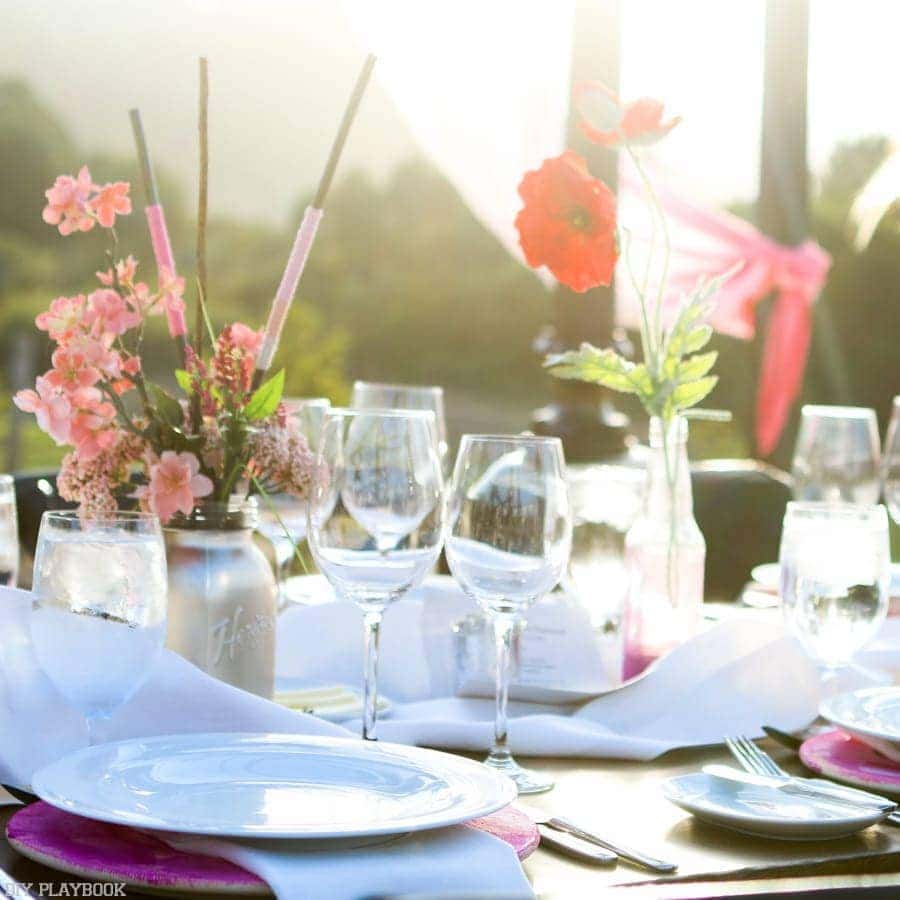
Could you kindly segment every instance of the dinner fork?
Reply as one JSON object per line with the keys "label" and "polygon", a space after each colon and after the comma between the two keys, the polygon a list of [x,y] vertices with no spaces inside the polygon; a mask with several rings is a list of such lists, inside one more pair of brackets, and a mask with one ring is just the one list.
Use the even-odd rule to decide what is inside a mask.
{"label": "dinner fork", "polygon": [[876,805],[885,810],[895,807],[894,803],[886,798],[861,790],[840,786],[821,779],[796,778],[778,765],[772,757],[743,734],[733,737],[726,737],[726,745],[734,757],[746,771],[759,775],[786,779],[800,787],[807,787],[811,793],[848,803],[870,806]]}

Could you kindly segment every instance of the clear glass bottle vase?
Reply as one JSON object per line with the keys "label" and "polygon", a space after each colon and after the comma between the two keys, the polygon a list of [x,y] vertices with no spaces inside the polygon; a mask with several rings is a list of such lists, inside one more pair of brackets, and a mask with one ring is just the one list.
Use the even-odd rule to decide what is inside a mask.
{"label": "clear glass bottle vase", "polygon": [[626,679],[637,675],[656,659],[695,633],[699,622],[704,592],[705,541],[694,517],[691,481],[687,452],[688,423],[683,417],[676,417],[665,425],[660,418],[652,418],[650,424],[650,450],[643,508],[627,534],[625,542],[629,587],[623,622],[623,674]]}
{"label": "clear glass bottle vase", "polygon": [[234,498],[230,503],[202,502],[189,517],[176,516],[164,530],[167,557],[169,604],[167,646],[212,676],[242,689],[270,699],[274,689],[275,634],[277,610],[277,586],[270,564],[253,539],[257,518],[256,501]]}

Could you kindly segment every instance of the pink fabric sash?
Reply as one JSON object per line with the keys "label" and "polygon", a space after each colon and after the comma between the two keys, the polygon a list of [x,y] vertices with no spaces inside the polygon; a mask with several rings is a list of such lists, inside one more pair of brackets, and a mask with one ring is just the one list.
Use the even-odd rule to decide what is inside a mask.
{"label": "pink fabric sash", "polygon": [[[700,276],[721,274],[740,261],[743,267],[720,288],[710,323],[719,332],[749,341],[756,333],[756,304],[771,293],[777,295],[768,323],[757,396],[756,421],[756,443],[759,456],[767,456],[776,448],[793,404],[800,392],[811,338],[812,307],[827,278],[832,261],[828,253],[811,239],[796,246],[784,246],[770,239],[747,222],[727,212],[706,210],[689,203],[667,188],[655,185],[672,230],[672,248],[666,304],[674,304],[681,295],[691,290]],[[629,175],[622,182],[622,193],[633,195],[639,189]],[[617,289],[625,288],[624,279],[618,279]]]}

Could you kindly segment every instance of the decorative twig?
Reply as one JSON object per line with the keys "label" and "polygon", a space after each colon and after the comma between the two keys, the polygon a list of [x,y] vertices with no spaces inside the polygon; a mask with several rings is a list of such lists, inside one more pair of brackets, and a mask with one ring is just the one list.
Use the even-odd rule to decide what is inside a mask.
{"label": "decorative twig", "polygon": [[204,338],[203,306],[207,297],[206,234],[208,207],[208,174],[209,170],[208,139],[209,85],[207,58],[199,57],[199,180],[196,257],[198,285],[200,297],[197,307],[194,334],[194,346],[198,357],[202,357]]}

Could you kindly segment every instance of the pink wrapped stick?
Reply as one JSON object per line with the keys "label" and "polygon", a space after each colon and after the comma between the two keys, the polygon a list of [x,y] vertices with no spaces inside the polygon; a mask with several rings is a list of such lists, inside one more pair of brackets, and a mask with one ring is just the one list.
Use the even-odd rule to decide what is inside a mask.
{"label": "pink wrapped stick", "polygon": [[[145,211],[161,285],[172,281],[176,276],[175,264],[165,220],[163,207],[159,203],[146,206]],[[175,338],[184,337],[187,333],[187,325],[183,305],[179,303],[166,303],[166,313],[170,335]]]}
{"label": "pink wrapped stick", "polygon": [[298,285],[323,215],[323,209],[308,206],[305,211],[303,219],[297,232],[290,256],[268,317],[263,340],[256,363],[257,370],[264,372],[268,370],[276,353],[280,337]]}

